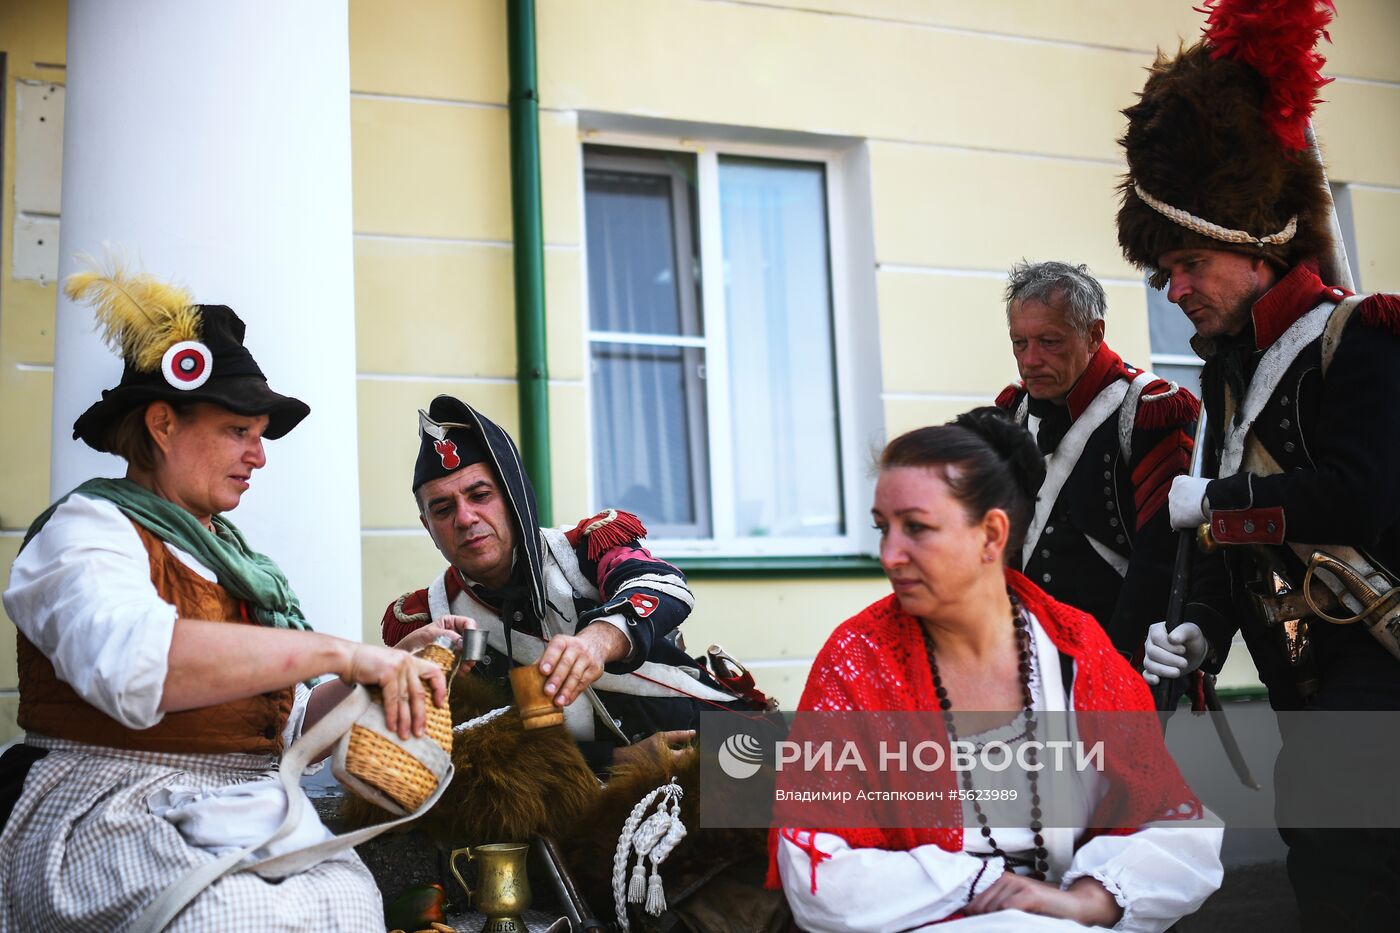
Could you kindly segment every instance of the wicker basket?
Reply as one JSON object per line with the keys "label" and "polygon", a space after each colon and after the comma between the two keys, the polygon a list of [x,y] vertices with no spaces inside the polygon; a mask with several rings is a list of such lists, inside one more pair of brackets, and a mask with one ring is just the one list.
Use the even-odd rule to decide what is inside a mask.
{"label": "wicker basket", "polygon": [[[438,783],[436,775],[411,754],[392,741],[360,725],[354,725],[351,730],[345,755],[346,770],[356,778],[376,788],[410,812],[414,811],[436,791]],[[452,750],[452,723],[450,709],[433,706],[429,701],[424,734],[450,755]],[[448,687],[460,661],[460,653],[448,639],[441,638],[415,653],[420,657],[438,664],[448,674]],[[374,703],[382,706],[382,698],[376,689],[372,694]]]}

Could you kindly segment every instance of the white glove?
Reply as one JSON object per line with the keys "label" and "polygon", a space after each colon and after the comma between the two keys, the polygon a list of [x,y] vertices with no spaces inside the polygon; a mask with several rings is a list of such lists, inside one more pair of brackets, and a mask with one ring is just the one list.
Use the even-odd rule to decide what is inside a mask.
{"label": "white glove", "polygon": [[1206,488],[1210,481],[1204,478],[1179,475],[1173,480],[1169,493],[1168,507],[1171,527],[1176,530],[1193,529],[1209,520],[1205,502]]}
{"label": "white glove", "polygon": [[1159,622],[1149,627],[1145,644],[1144,679],[1154,687],[1161,678],[1177,678],[1193,672],[1201,665],[1208,651],[1208,644],[1200,628],[1195,623],[1183,622],[1168,634],[1165,622]]}

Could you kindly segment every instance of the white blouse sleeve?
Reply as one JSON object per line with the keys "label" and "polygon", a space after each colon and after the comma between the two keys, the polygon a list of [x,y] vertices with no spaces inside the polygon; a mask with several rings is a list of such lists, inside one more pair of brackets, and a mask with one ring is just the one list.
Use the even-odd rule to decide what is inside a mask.
{"label": "white blouse sleeve", "polygon": [[73,495],[65,501],[13,562],[9,587],[3,595],[4,607],[21,632],[53,663],[56,673],[87,702],[131,729],[150,728],[164,717],[159,709],[177,609],[160,598],[152,582],[149,556],[131,521],[109,502]]}
{"label": "white blouse sleeve", "polygon": [[835,834],[817,833],[813,840],[820,851],[830,856],[818,862],[815,893],[812,889],[811,861],[806,851],[786,838],[780,840],[777,856],[783,887],[797,926],[815,933],[854,933],[858,931],[907,930],[940,920],[964,907],[974,894],[981,893],[1004,873],[1004,863],[999,858],[986,861],[962,852],[949,852],[930,844],[907,851],[893,851],[871,848],[854,848]]}
{"label": "white blouse sleeve", "polygon": [[1095,837],[1078,850],[1062,880],[1062,888],[1085,876],[1099,880],[1125,912],[1114,929],[1139,933],[1160,933],[1184,916],[1196,911],[1222,883],[1223,867],[1220,858],[1223,830],[1214,816],[1207,812],[1206,821],[1149,824],[1131,835]]}
{"label": "white blouse sleeve", "polygon": [[294,685],[294,693],[293,704],[286,724],[282,732],[282,737],[284,748],[290,748],[301,736],[304,730],[305,720],[308,705],[312,690],[306,683],[299,682]]}
{"label": "white blouse sleeve", "polygon": [[[314,689],[303,682],[299,682],[294,685],[294,700],[287,723],[282,732],[284,755],[301,737],[305,728],[305,719],[310,699]],[[322,771],[330,756],[311,763],[303,771],[303,775],[314,775]],[[335,679],[333,675],[316,682],[315,687],[326,680]]]}

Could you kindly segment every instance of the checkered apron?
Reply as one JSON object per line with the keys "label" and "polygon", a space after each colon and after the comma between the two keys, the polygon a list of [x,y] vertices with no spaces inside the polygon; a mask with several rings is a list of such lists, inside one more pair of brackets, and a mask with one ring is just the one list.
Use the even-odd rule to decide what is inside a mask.
{"label": "checkered apron", "polygon": [[[187,845],[174,825],[150,812],[147,801],[153,793],[173,783],[208,789],[262,779],[276,779],[276,757],[245,754],[169,754],[111,749],[30,735],[26,741],[51,750],[29,770],[22,793],[0,837],[0,930],[39,933],[80,930],[123,931],[158,894],[214,855]],[[272,883],[249,871],[225,875],[197,897],[168,927],[169,931],[221,933],[324,930],[383,932],[382,902],[370,873],[354,853],[347,851],[297,874]]]}

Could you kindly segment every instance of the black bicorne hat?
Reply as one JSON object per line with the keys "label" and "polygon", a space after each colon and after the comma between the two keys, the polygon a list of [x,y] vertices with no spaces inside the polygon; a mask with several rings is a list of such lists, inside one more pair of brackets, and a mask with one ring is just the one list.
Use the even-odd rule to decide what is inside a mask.
{"label": "black bicorne hat", "polygon": [[482,430],[471,414],[473,410],[449,396],[439,396],[431,403],[429,411],[419,410],[419,449],[413,476],[412,488],[415,493],[426,483],[452,474],[473,464],[486,462],[494,464]]}
{"label": "black bicorne hat", "polygon": [[213,403],[244,416],[269,415],[269,425],[263,436],[271,440],[284,436],[309,414],[309,407],[301,400],[274,392],[244,342],[245,324],[228,306],[193,304],[188,293],[144,275],[128,275],[120,272],[82,272],[70,277],[65,286],[68,297],[94,306],[107,343],[119,352],[125,362],[121,379],[75,421],[72,434],[98,451],[109,452],[108,431],[134,408],[153,401]]}
{"label": "black bicorne hat", "polygon": [[413,480],[414,493],[425,483],[454,473],[474,463],[487,462],[492,466],[504,490],[514,523],[521,557],[529,569],[531,605],[537,619],[543,619],[545,611],[543,567],[538,510],[533,487],[523,465],[518,448],[508,433],[469,405],[451,396],[438,395],[426,411],[419,409],[419,449]]}

